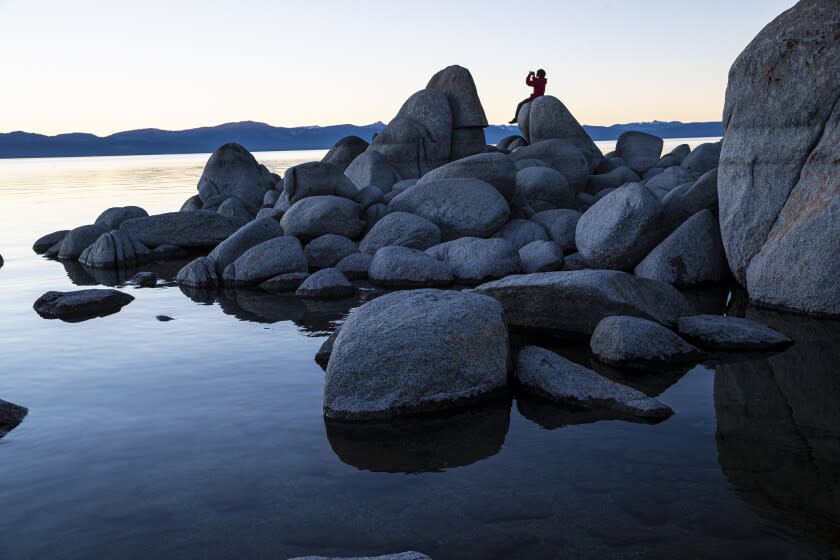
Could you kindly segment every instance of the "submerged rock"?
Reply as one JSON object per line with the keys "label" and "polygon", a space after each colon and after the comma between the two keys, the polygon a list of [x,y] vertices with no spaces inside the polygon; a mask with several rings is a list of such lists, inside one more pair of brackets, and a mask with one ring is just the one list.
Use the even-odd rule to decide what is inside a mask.
{"label": "submerged rock", "polygon": [[324,395],[324,414],[329,419],[358,420],[389,417],[456,407],[503,390],[507,382],[508,338],[501,306],[495,300],[474,293],[434,290],[415,290],[388,294],[367,303],[349,316],[336,339],[326,372]]}
{"label": "submerged rock", "polygon": [[678,330],[679,334],[700,347],[711,350],[769,350],[789,346],[793,341],[783,334],[762,324],[747,319],[729,316],[713,315],[682,316],[678,323]]}
{"label": "submerged rock", "polygon": [[526,346],[517,355],[514,373],[514,377],[524,391],[562,405],[586,409],[609,409],[628,416],[646,420],[656,421],[668,418],[674,413],[668,406],[634,389],[621,385],[601,376],[595,372],[568,360],[552,352],[536,346]]}
{"label": "submerged rock", "polygon": [[123,307],[134,300],[133,296],[117,290],[109,289],[87,289],[67,292],[61,292],[53,291],[47,292],[36,300],[33,307],[40,316],[46,319],[60,319],[70,322],[77,322],[98,317],[106,316],[117,312]]}
{"label": "submerged rock", "polygon": [[667,365],[698,358],[702,355],[701,351],[685,341],[669,329],[655,322],[637,317],[621,316],[610,316],[600,321],[593,332],[590,342],[590,346],[594,354],[603,362],[618,366],[644,366]]}
{"label": "submerged rock", "polygon": [[494,297],[502,303],[508,323],[512,326],[521,328],[546,329],[577,333],[590,334],[604,317],[615,315],[630,315],[649,319],[671,326],[676,324],[678,318],[693,313],[693,307],[685,297],[673,287],[662,282],[639,278],[623,272],[602,270],[576,270],[512,276],[477,286],[476,292]]}

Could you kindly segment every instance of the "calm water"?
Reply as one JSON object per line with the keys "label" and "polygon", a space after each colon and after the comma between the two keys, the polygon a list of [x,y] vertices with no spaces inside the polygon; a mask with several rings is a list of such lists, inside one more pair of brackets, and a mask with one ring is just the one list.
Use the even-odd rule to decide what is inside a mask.
{"label": "calm water", "polygon": [[[207,155],[26,160],[0,160],[0,251],[6,262],[0,274],[0,398],[30,407],[28,418],[0,441],[0,558],[281,558],[309,554],[353,555],[417,549],[436,558],[840,558],[840,328],[837,323],[745,310],[798,340],[785,353],[744,357],[665,374],[626,377],[622,380],[662,399],[676,414],[658,426],[610,421],[574,424],[553,407],[524,399],[406,428],[396,438],[394,430],[325,426],[321,413],[323,373],[312,358],[324,338],[356,303],[318,305],[244,291],[226,291],[216,299],[195,302],[171,285],[150,289],[124,288],[137,299],[116,315],[75,324],[40,319],[30,306],[44,291],[120,282],[121,278],[47,261],[31,253],[31,243],[43,233],[89,223],[106,207],[138,203],[152,213],[177,209],[194,190]],[[322,151],[255,154],[273,171],[321,157]],[[726,292],[692,294],[704,310],[721,311]],[[561,346],[562,341],[542,341],[589,365],[586,348]],[[170,279],[178,269],[176,264],[156,269]],[[170,315],[175,321],[158,322],[156,315]]]}

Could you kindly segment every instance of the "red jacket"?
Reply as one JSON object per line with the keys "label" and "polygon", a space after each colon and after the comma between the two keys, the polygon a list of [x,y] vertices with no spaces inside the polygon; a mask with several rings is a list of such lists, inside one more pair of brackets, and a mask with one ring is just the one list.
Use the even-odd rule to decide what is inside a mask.
{"label": "red jacket", "polygon": [[540,77],[533,75],[529,74],[526,78],[526,84],[534,89],[533,93],[529,96],[531,100],[544,95],[547,82],[547,79],[544,77]]}

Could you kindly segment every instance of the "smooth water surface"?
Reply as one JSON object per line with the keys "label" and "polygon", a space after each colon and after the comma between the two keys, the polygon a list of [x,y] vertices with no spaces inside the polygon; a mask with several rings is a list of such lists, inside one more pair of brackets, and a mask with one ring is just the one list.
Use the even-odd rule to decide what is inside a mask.
{"label": "smooth water surface", "polygon": [[[658,425],[576,419],[551,406],[527,398],[397,428],[325,425],[321,413],[323,372],[312,358],[325,337],[359,301],[323,305],[241,290],[194,302],[171,283],[152,289],[123,288],[137,299],[115,315],[74,324],[40,319],[31,306],[44,291],[73,289],[75,285],[118,284],[126,278],[41,259],[30,250],[33,240],[48,232],[91,223],[105,207],[137,203],[151,213],[175,210],[192,194],[208,154],[195,155],[23,160],[0,160],[0,252],[6,261],[0,272],[0,398],[29,407],[29,416],[0,443],[0,558],[283,558],[305,554],[358,555],[416,549],[436,558],[840,558],[840,331],[839,324],[747,309],[746,313],[795,337],[797,344],[781,354],[733,357],[678,373],[633,375],[605,372],[658,398],[674,409],[674,416]],[[254,154],[274,172],[323,156],[315,151]],[[695,294],[701,308],[721,313],[726,293]],[[540,340],[591,366],[585,347]],[[153,267],[171,280],[181,263]]]}

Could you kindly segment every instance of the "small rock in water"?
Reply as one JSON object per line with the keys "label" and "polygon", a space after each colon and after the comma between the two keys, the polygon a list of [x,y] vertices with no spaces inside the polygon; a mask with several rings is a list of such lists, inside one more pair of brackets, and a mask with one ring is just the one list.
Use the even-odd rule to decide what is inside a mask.
{"label": "small rock in water", "polygon": [[115,313],[135,299],[130,295],[114,289],[88,289],[68,292],[49,291],[36,300],[33,307],[40,316],[47,319],[60,319],[70,322],[78,322]]}
{"label": "small rock in water", "polygon": [[612,365],[629,367],[676,363],[700,357],[702,352],[665,327],[653,321],[631,316],[610,316],[599,322],[590,340],[590,347],[599,360]]}
{"label": "small rock in water", "polygon": [[20,424],[28,412],[28,409],[10,402],[0,399],[0,438]]}
{"label": "small rock in water", "polygon": [[51,248],[57,244],[60,244],[61,242],[69,231],[70,230],[61,230],[43,236],[34,242],[32,249],[37,254],[44,254]]}
{"label": "small rock in water", "polygon": [[516,361],[514,376],[525,391],[560,404],[589,409],[606,409],[645,420],[662,420],[672,415],[673,411],[666,405],[636,390],[614,382],[557,354],[536,346],[527,346],[520,351]]}
{"label": "small rock in water", "polygon": [[174,320],[172,317],[164,315],[158,315],[157,314],[156,319],[161,322],[166,322]]}
{"label": "small rock in water", "polygon": [[699,315],[680,318],[678,322],[678,333],[698,346],[712,350],[768,350],[788,346],[793,342],[790,338],[762,324],[747,319],[729,316],[711,315]]}
{"label": "small rock in water", "polygon": [[152,272],[139,272],[132,277],[128,282],[128,284],[136,285],[140,287],[155,287],[158,279],[156,273]]}

